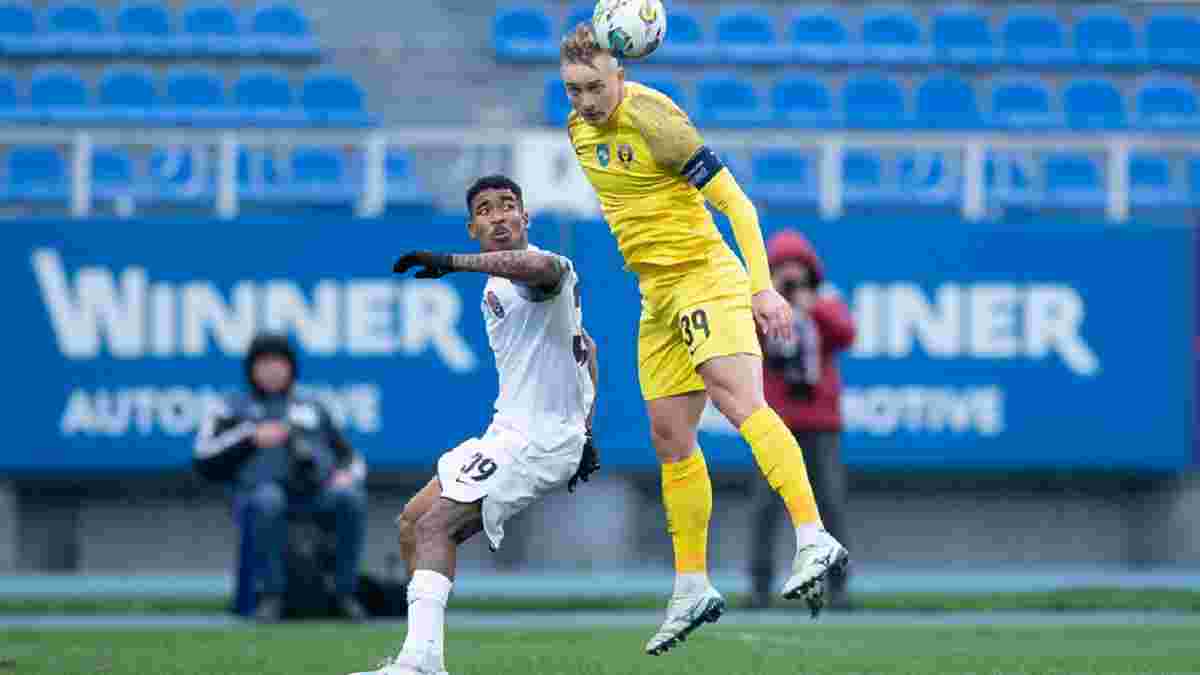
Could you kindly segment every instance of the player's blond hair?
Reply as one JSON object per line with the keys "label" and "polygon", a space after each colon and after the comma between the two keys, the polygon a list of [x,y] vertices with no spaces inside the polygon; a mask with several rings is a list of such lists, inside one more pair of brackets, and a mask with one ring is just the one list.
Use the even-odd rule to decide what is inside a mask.
{"label": "player's blond hair", "polygon": [[596,57],[604,55],[610,56],[597,42],[592,25],[587,22],[580,22],[574,29],[562,39],[560,47],[560,58],[562,63],[572,63],[590,66],[594,66]]}

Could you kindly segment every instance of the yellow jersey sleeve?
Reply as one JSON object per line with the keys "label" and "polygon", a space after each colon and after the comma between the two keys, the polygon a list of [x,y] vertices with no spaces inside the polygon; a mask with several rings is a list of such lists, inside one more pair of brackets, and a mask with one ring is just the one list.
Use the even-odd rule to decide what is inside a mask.
{"label": "yellow jersey sleeve", "polygon": [[628,105],[629,119],[642,135],[656,163],[662,168],[677,174],[682,174],[685,164],[704,146],[702,138],[685,113],[667,99],[644,92],[636,92],[630,98]]}

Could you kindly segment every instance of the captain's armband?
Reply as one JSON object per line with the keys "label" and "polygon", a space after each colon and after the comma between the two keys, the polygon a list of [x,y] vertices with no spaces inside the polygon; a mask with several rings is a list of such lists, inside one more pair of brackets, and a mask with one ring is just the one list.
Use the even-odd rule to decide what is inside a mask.
{"label": "captain's armband", "polygon": [[681,173],[688,182],[698,190],[703,189],[720,171],[725,166],[720,158],[707,146],[702,146],[695,153],[683,166]]}

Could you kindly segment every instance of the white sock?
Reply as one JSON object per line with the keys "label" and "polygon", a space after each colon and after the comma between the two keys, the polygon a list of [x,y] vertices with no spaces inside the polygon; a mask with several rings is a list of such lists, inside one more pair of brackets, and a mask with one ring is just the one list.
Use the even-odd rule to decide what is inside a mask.
{"label": "white sock", "polygon": [[675,577],[673,595],[693,595],[701,592],[710,585],[709,579],[706,572],[696,572],[694,573],[677,573]]}
{"label": "white sock", "polygon": [[437,572],[430,570],[415,570],[408,586],[408,598],[409,607],[407,620],[408,626],[407,634],[401,652],[413,654],[434,653],[440,661],[444,652],[444,634],[445,610],[453,581]]}
{"label": "white sock", "polygon": [[823,526],[818,523],[807,523],[796,528],[797,544],[798,548],[820,543],[824,532]]}

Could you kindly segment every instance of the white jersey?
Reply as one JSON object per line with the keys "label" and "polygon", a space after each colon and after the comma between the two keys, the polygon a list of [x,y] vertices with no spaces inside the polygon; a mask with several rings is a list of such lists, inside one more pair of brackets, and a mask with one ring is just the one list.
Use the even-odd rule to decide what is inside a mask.
{"label": "white jersey", "polygon": [[498,277],[490,277],[484,289],[482,305],[490,345],[494,353],[499,376],[499,393],[495,405],[495,422],[520,432],[545,449],[556,447],[570,437],[582,435],[596,393],[588,371],[577,275],[568,258],[557,256],[564,266],[565,272],[558,288],[550,292]]}

